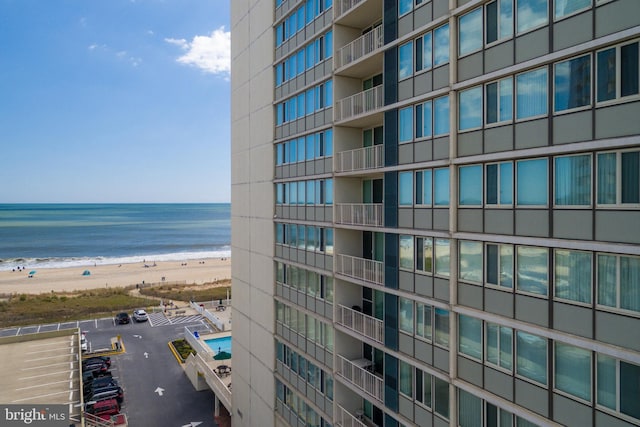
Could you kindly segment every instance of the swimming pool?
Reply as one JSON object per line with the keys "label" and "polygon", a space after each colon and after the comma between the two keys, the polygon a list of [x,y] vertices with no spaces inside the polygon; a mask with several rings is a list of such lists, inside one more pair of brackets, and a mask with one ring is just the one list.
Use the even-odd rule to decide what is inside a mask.
{"label": "swimming pool", "polygon": [[203,340],[212,350],[215,355],[220,351],[225,351],[231,354],[231,345],[232,339],[233,338],[230,336],[219,338],[214,338]]}

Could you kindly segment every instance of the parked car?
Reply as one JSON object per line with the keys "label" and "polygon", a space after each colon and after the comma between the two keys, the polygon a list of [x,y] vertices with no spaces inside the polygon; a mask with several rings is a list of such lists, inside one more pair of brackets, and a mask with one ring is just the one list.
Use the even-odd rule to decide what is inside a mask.
{"label": "parked car", "polygon": [[82,352],[86,352],[88,349],[88,343],[86,337],[86,333],[82,331],[80,339],[80,344],[81,350]]}
{"label": "parked car", "polygon": [[120,411],[120,406],[116,399],[106,399],[108,400],[86,402],[88,403],[85,406],[85,411],[101,418],[105,420],[110,420],[112,415],[117,415]]}
{"label": "parked car", "polygon": [[133,312],[133,320],[137,322],[144,322],[148,320],[148,316],[145,310],[143,309],[138,309]]}
{"label": "parked car", "polygon": [[87,371],[83,370],[82,375],[83,379],[83,383],[91,382],[93,380],[97,378],[108,377],[112,377],[112,372],[107,370],[103,372],[98,370],[94,371]]}
{"label": "parked car", "polygon": [[118,313],[115,318],[115,323],[118,324],[129,324],[130,322],[130,318],[128,314],[129,313],[123,312],[119,313]]}
{"label": "parked car", "polygon": [[123,389],[119,386],[108,386],[100,388],[94,389],[87,397],[86,401],[101,401],[105,400],[114,399],[120,404],[123,402],[124,396]]}
{"label": "parked car", "polygon": [[99,360],[95,360],[87,363],[83,363],[82,366],[83,373],[90,372],[92,373],[93,377],[101,376],[108,372],[109,368],[105,363]]}
{"label": "parked car", "polygon": [[89,395],[93,394],[94,390],[110,386],[119,386],[117,380],[110,376],[106,376],[104,377],[95,378],[91,381],[87,381],[86,383],[83,383],[83,393],[85,398]]}
{"label": "parked car", "polygon": [[85,365],[94,362],[96,363],[99,362],[105,363],[109,368],[111,365],[111,358],[108,356],[93,356],[86,359],[83,359],[82,364]]}

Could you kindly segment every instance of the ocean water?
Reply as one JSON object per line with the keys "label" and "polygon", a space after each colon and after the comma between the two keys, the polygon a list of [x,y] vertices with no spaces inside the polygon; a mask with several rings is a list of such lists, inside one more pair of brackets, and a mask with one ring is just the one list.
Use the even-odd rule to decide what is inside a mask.
{"label": "ocean water", "polygon": [[10,270],[20,265],[28,269],[45,268],[56,268],[102,264],[117,264],[129,262],[183,260],[230,256],[231,229],[230,224],[230,204],[0,204],[0,270]]}

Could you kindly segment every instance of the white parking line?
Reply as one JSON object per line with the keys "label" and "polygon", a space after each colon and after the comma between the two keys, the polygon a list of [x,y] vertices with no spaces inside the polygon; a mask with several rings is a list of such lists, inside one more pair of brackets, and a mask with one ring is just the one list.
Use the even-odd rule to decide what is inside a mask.
{"label": "white parking line", "polygon": [[23,371],[30,370],[46,368],[59,365],[64,365],[68,364],[70,365],[70,369],[73,369],[73,365],[74,361],[64,361],[66,362],[62,362],[44,365],[23,368],[19,369]]}
{"label": "white parking line", "polygon": [[62,392],[51,393],[43,395],[33,396],[32,396],[22,399],[15,400],[10,403],[24,402],[23,401],[37,400],[43,398],[57,395],[65,393],[67,393],[67,391],[60,391]]}
{"label": "white parking line", "polygon": [[47,346],[63,344],[66,345],[68,341],[64,340],[59,340],[57,341],[52,341],[44,343],[34,343],[29,345],[30,348],[41,347],[47,347]]}
{"label": "white parking line", "polygon": [[73,356],[73,354],[68,354],[70,355],[59,355],[47,357],[32,359],[27,359],[23,361],[26,362],[32,362],[41,360],[52,359],[60,358],[61,356],[64,357]]}
{"label": "white parking line", "polygon": [[57,348],[51,348],[34,351],[26,352],[22,353],[26,355],[35,354],[49,353],[52,351],[59,351],[61,352],[67,349],[68,347],[68,345],[63,346],[65,347]]}
{"label": "white parking line", "polygon": [[67,380],[63,380],[61,381],[57,381],[49,383],[40,384],[31,386],[24,387],[15,389],[16,391],[21,390],[25,390],[43,387],[48,387],[52,385],[63,383],[69,381]]}
{"label": "white parking line", "polygon": [[[17,378],[20,380],[25,380],[42,377],[46,376],[59,375],[59,374],[67,372],[68,371],[55,371],[57,372],[52,372],[44,374],[37,375],[31,376]],[[73,374],[73,371],[70,371],[71,375]]]}

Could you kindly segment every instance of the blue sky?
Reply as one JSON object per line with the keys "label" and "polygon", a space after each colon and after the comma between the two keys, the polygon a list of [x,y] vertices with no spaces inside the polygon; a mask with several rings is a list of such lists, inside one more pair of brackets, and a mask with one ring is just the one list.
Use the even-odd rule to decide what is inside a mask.
{"label": "blue sky", "polygon": [[230,165],[229,0],[0,0],[0,203],[44,202],[228,202],[230,198]]}

